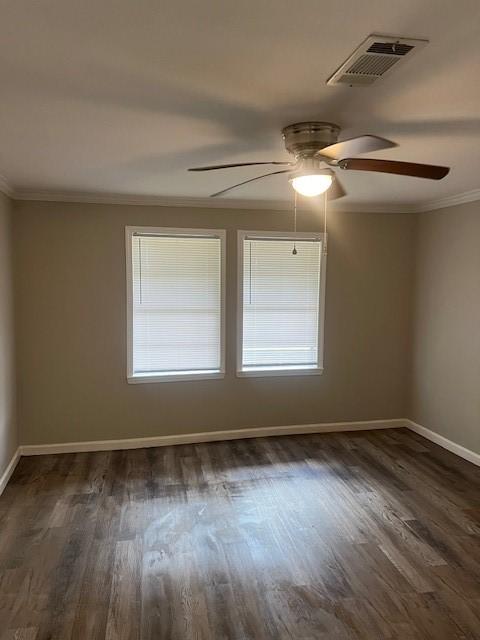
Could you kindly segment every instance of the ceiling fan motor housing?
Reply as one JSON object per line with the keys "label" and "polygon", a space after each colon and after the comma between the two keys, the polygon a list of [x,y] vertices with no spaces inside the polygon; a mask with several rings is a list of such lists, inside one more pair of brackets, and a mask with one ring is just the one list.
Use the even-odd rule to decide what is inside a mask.
{"label": "ceiling fan motor housing", "polygon": [[317,152],[327,146],[337,142],[340,131],[340,127],[336,124],[325,122],[304,122],[290,125],[284,128],[282,132],[286,148],[288,152],[294,155],[296,159],[312,158]]}
{"label": "ceiling fan motor housing", "polygon": [[335,176],[334,172],[330,169],[326,167],[324,162],[321,158],[301,157],[295,168],[289,175],[289,181],[296,177],[315,174],[316,175],[322,174],[325,175],[330,175],[333,179]]}

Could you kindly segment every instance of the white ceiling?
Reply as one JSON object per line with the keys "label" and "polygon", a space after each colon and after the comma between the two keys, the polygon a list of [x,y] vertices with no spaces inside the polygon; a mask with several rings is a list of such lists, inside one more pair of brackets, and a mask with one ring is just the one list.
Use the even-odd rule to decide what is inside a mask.
{"label": "white ceiling", "polygon": [[[289,123],[311,119],[333,121],[344,127],[343,138],[363,133],[377,134],[396,140],[401,146],[372,156],[450,165],[453,171],[442,183],[376,174],[345,172],[341,176],[352,203],[420,203],[476,189],[480,186],[480,91],[479,0],[395,0],[176,0],[169,2],[141,0],[4,0],[0,25],[0,173],[15,189],[102,192],[134,195],[200,197],[262,172],[253,167],[203,174],[186,173],[189,166],[226,162],[287,159],[279,130]],[[429,38],[430,44],[384,80],[369,88],[328,87],[324,81],[369,33]],[[232,192],[231,198],[280,200],[292,198],[285,176],[275,176]]]}

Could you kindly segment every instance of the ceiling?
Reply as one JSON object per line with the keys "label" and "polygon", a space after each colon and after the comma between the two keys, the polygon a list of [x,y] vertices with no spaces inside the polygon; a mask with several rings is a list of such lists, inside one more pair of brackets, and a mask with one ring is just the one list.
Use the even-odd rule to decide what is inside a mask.
{"label": "ceiling", "polygon": [[[440,183],[411,178],[349,172],[340,176],[349,194],[347,203],[421,203],[470,191],[479,188],[480,144],[480,102],[478,26],[480,22],[479,0],[440,2],[436,0],[334,0],[202,0],[175,0],[170,2],[118,0],[4,0],[0,25],[0,173],[14,190],[105,193],[199,198],[263,172],[254,167],[201,174],[186,173],[189,166],[213,163],[288,159],[279,132],[284,125],[310,119],[336,122],[343,127],[342,138],[368,132],[397,140],[399,147],[370,156],[451,165],[451,174]],[[328,87],[324,81],[369,33],[428,38],[431,44],[371,88]],[[231,192],[230,197],[257,200],[291,200],[291,190],[284,176],[275,176]]]}

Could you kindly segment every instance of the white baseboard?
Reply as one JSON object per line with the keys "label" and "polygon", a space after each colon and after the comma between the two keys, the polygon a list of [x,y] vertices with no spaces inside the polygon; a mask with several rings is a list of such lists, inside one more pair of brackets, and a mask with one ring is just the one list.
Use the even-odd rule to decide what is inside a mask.
{"label": "white baseboard", "polygon": [[21,456],[20,447],[18,447],[6,469],[0,478],[0,495],[2,494],[6,486],[18,463]]}
{"label": "white baseboard", "polygon": [[464,459],[480,467],[480,454],[474,452],[448,439],[429,429],[410,420],[406,420],[406,426],[411,430],[446,449]]}
{"label": "white baseboard", "polygon": [[231,430],[214,431],[197,433],[114,440],[92,441],[59,443],[40,445],[23,445],[18,448],[7,468],[0,479],[0,496],[19,460],[20,456],[41,455],[65,453],[104,451],[133,449],[209,442],[261,437],[302,434],[328,433],[398,428],[406,427],[433,442],[476,465],[480,466],[480,455],[408,419],[391,419],[385,420],[342,422],[250,428]]}
{"label": "white baseboard", "polygon": [[361,421],[266,427],[260,427],[230,430],[214,431],[197,433],[114,440],[75,442],[38,445],[24,445],[20,447],[20,453],[25,456],[77,452],[84,452],[144,448],[227,440],[285,435],[321,433],[396,428],[407,426],[407,421],[402,419]]}

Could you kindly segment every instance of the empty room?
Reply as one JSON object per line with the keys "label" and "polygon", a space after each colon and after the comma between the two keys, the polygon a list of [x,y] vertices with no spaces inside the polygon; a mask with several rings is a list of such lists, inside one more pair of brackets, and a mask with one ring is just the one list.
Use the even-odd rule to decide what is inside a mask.
{"label": "empty room", "polygon": [[4,0],[0,16],[0,640],[480,640],[480,83],[479,0],[336,0],[175,0]]}

